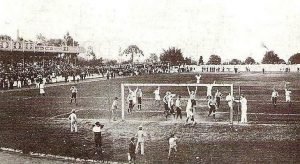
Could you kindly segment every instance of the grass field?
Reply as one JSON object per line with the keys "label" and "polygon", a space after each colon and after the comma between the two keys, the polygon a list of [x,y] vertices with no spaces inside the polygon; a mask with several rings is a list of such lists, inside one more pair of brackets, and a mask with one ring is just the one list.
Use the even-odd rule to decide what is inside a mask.
{"label": "grass field", "polygon": [[[70,85],[57,85],[46,87],[46,97],[38,95],[39,91],[35,89],[18,90],[1,92],[0,97],[0,146],[23,150],[26,154],[28,151],[87,159],[97,159],[94,150],[93,134],[91,130],[93,124],[98,121],[104,124],[105,132],[103,136],[105,158],[111,161],[126,162],[129,140],[137,131],[139,124],[143,126],[148,135],[145,145],[145,156],[137,155],[137,163],[276,163],[299,163],[300,139],[300,91],[299,74],[293,73],[288,74],[280,73],[269,74],[251,73],[245,74],[203,74],[201,83],[212,83],[215,79],[216,83],[234,84],[234,95],[238,98],[238,86],[241,86],[241,93],[245,95],[248,100],[248,125],[240,124],[228,125],[229,117],[228,108],[223,98],[222,107],[218,110],[216,121],[207,116],[208,111],[205,100],[206,88],[199,88],[197,96],[202,100],[197,101],[197,118],[198,124],[194,127],[184,125],[185,115],[182,120],[175,121],[170,118],[167,122],[162,114],[163,106],[155,106],[153,100],[149,99],[154,97],[153,92],[156,87],[148,87],[142,88],[145,99],[143,103],[143,108],[141,112],[134,111],[132,115],[126,115],[126,121],[120,121],[121,111],[118,111],[119,121],[110,121],[110,114],[109,110],[113,97],[120,97],[121,90],[120,83],[195,83],[195,74],[170,74],[152,75],[86,82],[77,84],[79,91],[79,104],[69,104],[70,90]],[[167,156],[168,150],[168,138],[172,132],[179,136],[178,151],[168,162]],[[79,120],[79,133],[75,134],[70,133],[68,117],[69,113],[73,108],[77,110],[77,116]],[[284,82],[288,80],[292,93],[293,104],[291,109],[285,102],[284,89]],[[166,87],[161,89],[161,96],[168,90],[187,98],[186,87]],[[274,86],[278,89],[280,95],[277,108],[273,109],[271,102],[271,93]],[[220,88],[223,93],[228,92],[227,88]],[[235,121],[239,118],[235,116]]]}

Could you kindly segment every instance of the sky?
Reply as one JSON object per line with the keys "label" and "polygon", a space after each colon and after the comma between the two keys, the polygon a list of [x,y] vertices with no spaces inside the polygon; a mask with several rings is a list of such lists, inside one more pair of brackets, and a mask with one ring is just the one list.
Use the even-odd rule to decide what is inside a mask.
{"label": "sky", "polygon": [[97,56],[110,59],[117,59],[120,49],[123,50],[130,45],[137,45],[144,53],[146,58],[152,53],[161,54],[163,50],[172,47],[180,48],[184,56],[197,60],[202,56],[206,62],[212,53],[221,56],[223,62],[235,58],[243,60],[250,56],[260,63],[266,50],[261,44],[265,44],[270,50],[274,50],[280,57],[286,60],[292,55],[300,51],[300,0],[294,0],[171,0],[49,0],[0,0],[0,34],[5,34],[16,38],[18,28],[21,38],[35,40],[37,34],[41,33],[47,38],[62,38],[67,32],[84,47],[92,46]]}

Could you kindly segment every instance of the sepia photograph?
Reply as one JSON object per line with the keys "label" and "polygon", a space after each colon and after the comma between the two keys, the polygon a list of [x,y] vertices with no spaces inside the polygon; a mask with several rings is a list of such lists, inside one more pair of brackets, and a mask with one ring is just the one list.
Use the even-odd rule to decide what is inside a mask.
{"label": "sepia photograph", "polygon": [[87,164],[107,163],[112,164],[192,164],[213,163],[217,164],[300,163],[300,1],[295,0],[111,0],[0,0],[0,164],[66,164],[70,163]]}

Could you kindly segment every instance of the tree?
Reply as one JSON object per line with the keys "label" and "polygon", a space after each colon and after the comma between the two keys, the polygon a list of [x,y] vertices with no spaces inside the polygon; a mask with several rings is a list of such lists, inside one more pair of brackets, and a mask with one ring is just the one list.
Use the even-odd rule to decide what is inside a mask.
{"label": "tree", "polygon": [[138,55],[137,54],[144,56],[143,51],[139,49],[139,47],[135,45],[130,45],[129,47],[124,50],[122,54],[125,54],[127,57],[127,55],[131,55],[131,58],[130,58],[133,65],[134,59],[134,55]]}
{"label": "tree", "polygon": [[64,37],[64,41],[66,46],[79,46],[78,42],[74,40],[72,36],[71,37],[68,31],[67,33]]}
{"label": "tree", "polygon": [[278,64],[283,63],[281,62],[285,60],[279,58],[277,54],[274,53],[274,51],[267,51],[264,56],[263,61],[262,59],[262,64]]}
{"label": "tree", "polygon": [[159,58],[158,57],[155,53],[151,53],[149,58],[145,60],[147,61],[145,62],[152,63],[158,63]]}
{"label": "tree", "polygon": [[245,60],[245,64],[250,64],[251,65],[256,63],[256,61],[251,57],[247,57]]}
{"label": "tree", "polygon": [[64,40],[62,39],[49,39],[47,42],[48,45],[53,46],[62,46],[64,44]]}
{"label": "tree", "polygon": [[86,54],[88,58],[92,58],[90,59],[94,60],[96,59],[96,56],[93,50],[93,47],[91,46],[89,46],[87,50],[87,54]]}
{"label": "tree", "polygon": [[232,59],[229,63],[229,64],[234,65],[238,65],[242,64],[241,60],[236,59]]}
{"label": "tree", "polygon": [[297,54],[292,55],[288,60],[290,64],[300,64],[300,53],[295,53]]}
{"label": "tree", "polygon": [[12,40],[10,36],[6,35],[0,35],[0,40],[7,41],[11,41]]}
{"label": "tree", "polygon": [[117,60],[108,60],[107,62],[106,60],[106,65],[116,65],[117,64]]}
{"label": "tree", "polygon": [[203,57],[201,55],[199,59],[198,65],[203,65],[204,61],[203,63]]}
{"label": "tree", "polygon": [[37,35],[36,36],[37,42],[43,44],[47,43],[46,42],[46,37],[44,36],[40,33]]}
{"label": "tree", "polygon": [[221,57],[217,55],[211,55],[208,62],[207,63],[207,64],[216,65],[220,65],[221,63]]}
{"label": "tree", "polygon": [[181,51],[181,49],[178,49],[174,47],[172,47],[167,50],[163,49],[163,53],[160,56],[160,58],[161,62],[168,63],[170,63],[172,65],[177,65],[181,63],[185,63],[183,62],[185,61],[183,55]]}

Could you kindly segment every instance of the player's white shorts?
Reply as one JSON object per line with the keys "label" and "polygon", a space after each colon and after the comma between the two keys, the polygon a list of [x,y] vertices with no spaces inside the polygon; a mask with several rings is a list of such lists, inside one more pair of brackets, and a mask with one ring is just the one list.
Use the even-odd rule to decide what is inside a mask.
{"label": "player's white shorts", "polygon": [[193,112],[189,110],[186,110],[187,118],[191,118],[193,116]]}
{"label": "player's white shorts", "polygon": [[45,94],[45,93],[44,89],[40,89],[40,94]]}
{"label": "player's white shorts", "polygon": [[155,100],[160,100],[160,95],[155,95]]}
{"label": "player's white shorts", "polygon": [[290,102],[291,101],[291,97],[290,96],[286,96],[286,102]]}

